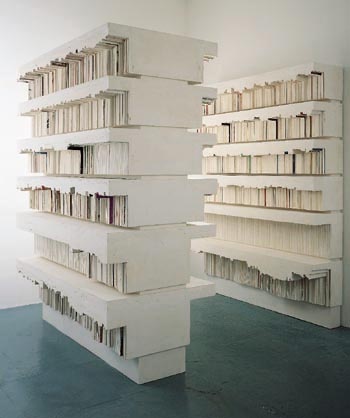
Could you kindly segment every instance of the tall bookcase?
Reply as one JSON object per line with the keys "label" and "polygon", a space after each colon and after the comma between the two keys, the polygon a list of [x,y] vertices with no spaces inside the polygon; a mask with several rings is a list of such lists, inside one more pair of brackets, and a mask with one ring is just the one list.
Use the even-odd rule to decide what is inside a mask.
{"label": "tall bookcase", "polygon": [[193,241],[193,270],[203,274],[214,282],[218,293],[329,328],[340,326],[341,317],[343,270],[342,264],[343,204],[343,176],[342,107],[343,73],[340,67],[312,63],[216,84],[219,93],[215,104],[204,105],[202,132],[217,133],[218,144],[204,150],[204,174],[219,180],[218,194],[208,198],[205,207],[206,220],[217,224],[217,236]]}
{"label": "tall bookcase", "polygon": [[18,187],[29,192],[32,211],[18,214],[18,227],[34,233],[35,257],[18,260],[18,272],[39,286],[45,320],[136,382],[142,383],[185,372],[185,349],[190,337],[190,300],[211,296],[215,293],[214,285],[207,281],[190,277],[190,239],[214,235],[214,226],[204,222],[204,196],[216,192],[216,180],[189,179],[188,174],[200,174],[203,145],[215,144],[215,135],[188,132],[189,128],[199,128],[202,122],[202,103],[216,99],[216,89],[195,85],[202,82],[203,61],[216,56],[216,44],[189,38],[108,23],[38,58],[20,70],[20,80],[29,84],[29,100],[20,105],[20,113],[33,119],[33,137],[18,141],[19,152],[29,154],[30,172],[41,174],[18,178]]}

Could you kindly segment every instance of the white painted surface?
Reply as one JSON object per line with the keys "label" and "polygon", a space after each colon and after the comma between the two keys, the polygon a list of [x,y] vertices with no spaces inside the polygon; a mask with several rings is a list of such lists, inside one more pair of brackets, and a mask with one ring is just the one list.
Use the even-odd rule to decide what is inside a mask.
{"label": "white painted surface", "polygon": [[214,2],[210,0],[189,0],[188,4],[187,27],[187,35],[218,42],[219,46],[217,59],[210,63],[206,72],[206,82],[215,82],[253,75],[310,62],[317,62],[334,65],[350,65],[350,57],[348,44],[350,4],[347,0],[310,0],[306,2],[302,0],[251,0],[247,2],[239,0],[218,0]]}

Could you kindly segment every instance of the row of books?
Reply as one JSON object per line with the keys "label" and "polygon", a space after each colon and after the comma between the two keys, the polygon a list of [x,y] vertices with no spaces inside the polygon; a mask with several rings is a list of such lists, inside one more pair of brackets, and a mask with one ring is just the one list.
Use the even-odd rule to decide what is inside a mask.
{"label": "row of books", "polygon": [[203,158],[203,172],[209,174],[285,174],[289,175],[293,174],[316,175],[325,174],[325,149],[314,149],[311,151],[303,151],[293,150],[292,154],[288,153],[273,155],[265,155],[253,156],[249,155],[227,156],[209,156]]}
{"label": "row of books", "polygon": [[287,118],[279,117],[270,118],[266,120],[255,118],[251,120],[241,121],[226,123],[216,126],[204,126],[198,131],[203,132],[216,134],[218,143],[225,143],[248,142],[258,141],[281,140],[290,139],[323,137],[323,113],[319,112],[311,115],[301,114]]}
{"label": "row of books", "polygon": [[125,281],[127,276],[127,263],[102,263],[96,255],[85,251],[71,248],[68,244],[34,234],[34,244],[35,254],[68,268],[78,272],[91,279],[98,281],[123,293]]}
{"label": "row of books", "polygon": [[128,174],[128,164],[129,152],[128,143],[119,143],[113,142],[111,143],[105,143],[81,146],[72,146],[67,150],[35,152],[29,153],[29,171],[33,173],[42,173],[54,175],[70,174],[73,175],[83,174],[90,175],[123,175]]}
{"label": "row of books", "polygon": [[122,126],[127,124],[127,92],[124,91],[111,94],[104,93],[95,97],[91,97],[71,102],[68,104],[54,106],[50,110],[38,111],[31,114],[33,120],[32,127],[32,135],[36,137],[67,133],[102,128],[118,126]]}
{"label": "row of books", "polygon": [[225,91],[224,93],[218,94],[218,98],[210,104],[203,104],[203,115],[210,115],[259,108],[282,105],[287,104],[315,100],[322,100],[324,97],[324,74],[320,72],[312,72],[311,74],[299,75],[293,80],[284,80],[267,83],[263,85],[255,85],[251,88],[245,88],[241,91],[237,91],[232,88]]}
{"label": "row of books", "polygon": [[29,171],[33,173],[58,174],[81,174],[82,171],[81,166],[81,152],[78,150],[62,150],[60,151],[34,152],[29,154]]}
{"label": "row of books", "polygon": [[259,188],[240,186],[228,186],[226,187],[220,187],[215,195],[205,196],[206,202],[213,203],[221,203],[237,205],[242,205],[257,206],[273,208],[278,208],[313,211],[322,211],[322,191],[313,191],[293,189],[282,187],[267,187]]}
{"label": "row of books", "polygon": [[86,314],[78,312],[69,302],[68,297],[61,294],[61,292],[49,287],[44,282],[39,293],[41,301],[52,309],[69,318],[83,327],[91,333],[92,338],[96,341],[105,345],[121,356],[123,355],[123,346],[124,330],[123,328],[111,329],[106,329],[103,324],[100,324],[92,318]]}
{"label": "row of books", "polygon": [[127,196],[110,196],[98,194],[63,193],[58,190],[47,188],[39,188],[30,191],[30,208],[36,210],[58,214],[105,224],[126,227],[128,224],[128,201]]}
{"label": "row of books", "polygon": [[52,93],[68,87],[73,87],[79,84],[97,79],[104,76],[115,76],[124,74],[126,72],[127,52],[126,40],[112,37],[108,37],[97,44],[95,48],[85,48],[78,52],[68,54],[65,58],[52,61],[45,67],[39,68],[20,77],[20,81],[28,82],[28,98],[31,99]]}
{"label": "row of books", "polygon": [[247,262],[223,257],[213,254],[205,253],[205,270],[208,275],[232,281],[247,286],[262,290],[275,296],[282,297],[288,299],[325,306],[330,306],[331,290],[331,279],[329,270],[322,271],[320,278],[312,279],[292,273],[292,277],[287,280],[279,280],[261,272],[256,267],[248,266]]}
{"label": "row of books", "polygon": [[312,256],[328,258],[330,251],[330,225],[312,225],[272,221],[215,214],[205,213],[205,221],[216,225],[216,238],[228,241],[232,241],[259,247],[263,247]]}

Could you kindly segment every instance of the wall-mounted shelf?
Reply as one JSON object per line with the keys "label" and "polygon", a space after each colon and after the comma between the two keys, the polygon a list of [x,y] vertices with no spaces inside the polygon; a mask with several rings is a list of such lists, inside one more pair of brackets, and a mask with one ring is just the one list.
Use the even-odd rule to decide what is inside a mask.
{"label": "wall-mounted shelf", "polygon": [[[343,68],[322,64],[310,63],[245,78],[215,84],[219,99],[214,106],[204,107],[203,132],[219,132],[219,143],[203,151],[205,177],[218,179],[219,192],[208,200],[205,206],[206,220],[217,224],[217,238],[195,240],[192,245],[198,266],[205,261],[206,272],[217,286],[218,293],[331,328],[339,326],[343,292],[342,262],[343,206],[343,165],[342,116]],[[291,281],[288,286],[280,283],[287,279]],[[265,287],[265,282],[273,286],[268,291]],[[213,114],[231,109],[236,111]]]}
{"label": "wall-mounted shelf", "polygon": [[213,115],[203,116],[203,123],[208,126],[219,125],[223,123],[227,123],[237,121],[242,121],[251,120],[255,118],[259,118],[264,120],[276,117],[286,117],[295,116],[301,113],[309,115],[317,113],[321,113],[322,115],[323,137],[333,137],[342,138],[342,106],[340,102],[317,101],[308,101],[310,102],[295,103],[277,106],[226,113]]}

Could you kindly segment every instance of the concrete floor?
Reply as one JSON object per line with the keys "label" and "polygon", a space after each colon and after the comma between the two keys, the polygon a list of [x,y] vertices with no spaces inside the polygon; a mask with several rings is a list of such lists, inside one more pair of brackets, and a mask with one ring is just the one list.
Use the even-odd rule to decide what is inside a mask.
{"label": "concrete floor", "polygon": [[191,344],[187,352],[187,374],[140,386],[135,384],[41,320],[41,306],[36,305],[0,311],[0,418],[137,418],[141,417],[160,418],[183,418],[188,417],[209,418],[244,417],[338,418],[350,416],[350,330],[340,329],[331,331],[220,296],[192,302],[192,317]]}

